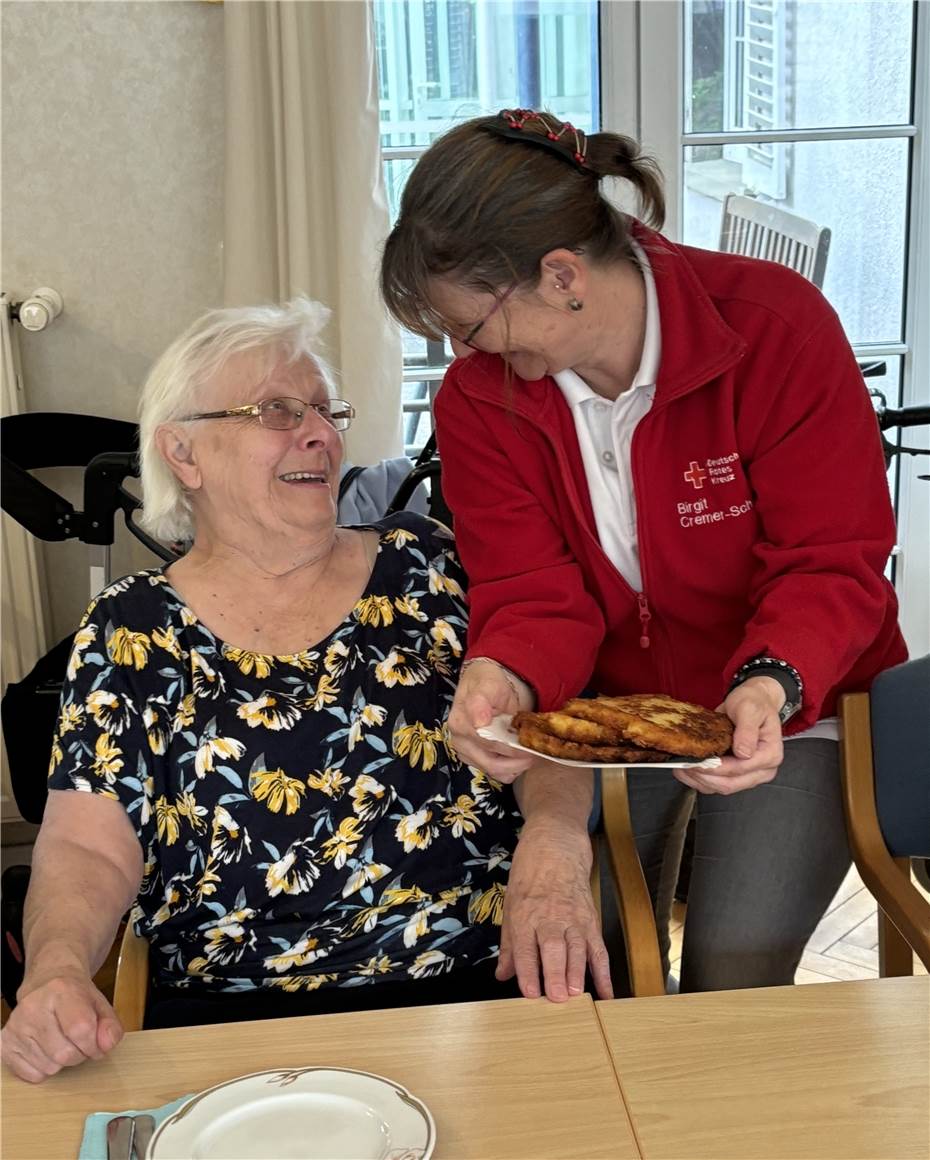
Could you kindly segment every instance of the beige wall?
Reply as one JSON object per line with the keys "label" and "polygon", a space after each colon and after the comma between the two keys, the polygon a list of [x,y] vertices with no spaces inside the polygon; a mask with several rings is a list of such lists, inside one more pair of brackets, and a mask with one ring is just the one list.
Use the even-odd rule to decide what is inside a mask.
{"label": "beige wall", "polygon": [[[205,308],[221,304],[223,141],[223,7],[194,0],[90,3],[5,0],[2,6],[3,222],[2,289],[20,299],[42,284],[59,289],[65,300],[64,313],[47,331],[20,334],[28,409],[80,411],[133,420],[139,386],[152,360],[181,329]],[[88,598],[87,549],[73,542],[43,545],[54,641],[74,629]],[[115,574],[152,563],[152,558],[123,531],[113,557]],[[80,495],[63,471],[47,477],[75,503]]]}

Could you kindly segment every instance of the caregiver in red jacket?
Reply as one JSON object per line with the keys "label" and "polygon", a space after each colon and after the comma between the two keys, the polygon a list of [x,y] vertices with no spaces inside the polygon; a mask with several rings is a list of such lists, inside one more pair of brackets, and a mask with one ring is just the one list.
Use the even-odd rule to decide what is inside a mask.
{"label": "caregiver in red jacket", "polygon": [[[464,123],[442,136],[418,162],[404,189],[400,217],[384,249],[381,289],[394,316],[416,334],[449,337],[455,356],[434,407],[444,487],[471,587],[468,656],[448,724],[461,757],[506,781],[526,771],[530,759],[484,741],[475,730],[494,715],[534,705],[549,711],[583,690],[608,694],[659,692],[724,710],[735,724],[733,754],[714,772],[642,770],[629,779],[634,828],[667,952],[667,922],[686,823],[696,800],[696,842],[683,951],[682,991],[790,984],[806,943],[850,865],[839,789],[836,700],[844,690],[867,688],[877,673],[905,658],[894,593],[884,573],[895,530],[875,416],[853,355],[833,308],[805,278],[777,264],[672,244],[658,233],[664,214],[660,175],[632,140],[608,133],[587,136],[548,114],[514,110]],[[638,196],[642,221],[619,212],[605,197],[604,177],[622,178]],[[593,779],[563,770],[589,796]]]}

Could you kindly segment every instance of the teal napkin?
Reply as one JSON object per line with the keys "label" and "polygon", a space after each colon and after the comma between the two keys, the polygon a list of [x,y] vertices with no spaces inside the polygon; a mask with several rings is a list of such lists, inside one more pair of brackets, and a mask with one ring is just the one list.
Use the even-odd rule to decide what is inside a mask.
{"label": "teal napkin", "polygon": [[190,1093],[160,1107],[144,1109],[130,1109],[126,1111],[102,1112],[92,1113],[86,1117],[83,1136],[79,1154],[79,1160],[106,1160],[107,1151],[106,1140],[106,1128],[110,1119],[118,1115],[128,1115],[149,1114],[153,1116],[156,1128],[195,1093]]}

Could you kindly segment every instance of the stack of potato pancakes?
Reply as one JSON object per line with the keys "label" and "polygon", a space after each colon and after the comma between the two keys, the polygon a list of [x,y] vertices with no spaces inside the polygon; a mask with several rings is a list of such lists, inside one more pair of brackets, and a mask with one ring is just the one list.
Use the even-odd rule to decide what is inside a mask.
{"label": "stack of potato pancakes", "polygon": [[547,756],[589,762],[594,765],[615,764],[672,763],[683,760],[698,761],[727,753],[731,747],[733,727],[726,715],[659,694],[641,694],[617,697],[599,696],[593,699],[571,699],[557,711],[545,713],[519,712],[513,717],[512,728],[518,733],[520,744]]}

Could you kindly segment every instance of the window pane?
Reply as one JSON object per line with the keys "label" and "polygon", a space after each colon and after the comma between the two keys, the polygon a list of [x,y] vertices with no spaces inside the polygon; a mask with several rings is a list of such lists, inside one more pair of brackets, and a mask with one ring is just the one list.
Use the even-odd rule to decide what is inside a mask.
{"label": "window pane", "polygon": [[910,69],[914,6],[911,0],[859,0],[852,2],[801,0],[685,0],[686,107],[685,124],[687,131],[704,132],[852,126],[907,123],[910,119],[911,80]]}
{"label": "window pane", "polygon": [[415,164],[415,159],[392,159],[383,161],[383,168],[391,222],[395,221],[399,213],[400,200],[404,185]]}
{"label": "window pane", "polygon": [[724,198],[729,193],[745,194],[831,229],[823,291],[840,315],[851,343],[900,341],[902,334],[902,308],[907,207],[908,141],[896,139],[819,142],[777,143],[762,151],[749,145],[685,149],[684,239],[688,244],[718,249]]}
{"label": "window pane", "polygon": [[599,102],[597,72],[597,0],[406,0],[375,0],[374,6],[379,72],[379,87],[383,146],[426,146],[452,124],[505,107],[545,107],[589,132],[595,128]]}

